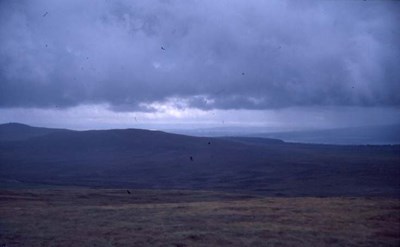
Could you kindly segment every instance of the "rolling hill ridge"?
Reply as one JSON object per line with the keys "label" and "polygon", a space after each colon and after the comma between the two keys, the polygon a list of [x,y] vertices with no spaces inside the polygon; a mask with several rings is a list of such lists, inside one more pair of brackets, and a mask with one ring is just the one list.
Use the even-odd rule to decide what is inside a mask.
{"label": "rolling hill ridge", "polygon": [[[16,183],[36,183],[56,185],[72,185],[96,187],[116,187],[173,189],[208,189],[228,191],[243,191],[268,195],[307,196],[361,195],[376,196],[399,196],[399,183],[400,145],[376,146],[346,146],[299,144],[286,143],[280,140],[257,138],[222,138],[194,137],[140,129],[75,131],[67,130],[38,128],[22,125],[9,124],[0,126],[0,179],[8,186],[5,181],[16,181]],[[30,130],[18,132],[18,128]],[[8,132],[11,126],[14,132]]]}

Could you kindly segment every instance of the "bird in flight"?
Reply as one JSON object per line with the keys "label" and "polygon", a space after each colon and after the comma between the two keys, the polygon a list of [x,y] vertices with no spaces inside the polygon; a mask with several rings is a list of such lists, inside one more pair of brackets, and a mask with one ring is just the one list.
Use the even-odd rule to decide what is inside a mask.
{"label": "bird in flight", "polygon": [[165,49],[162,45],[161,48],[162,50],[166,50]]}
{"label": "bird in flight", "polygon": [[47,11],[41,16],[45,17],[49,14],[48,13]]}

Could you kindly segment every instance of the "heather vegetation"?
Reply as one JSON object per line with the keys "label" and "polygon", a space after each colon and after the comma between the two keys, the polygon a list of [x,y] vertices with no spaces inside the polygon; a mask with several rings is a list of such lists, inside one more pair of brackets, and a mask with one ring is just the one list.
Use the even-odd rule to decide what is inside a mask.
{"label": "heather vegetation", "polygon": [[398,246],[400,239],[400,204],[398,199],[341,197],[322,198],[308,197],[282,198],[198,191],[132,190],[130,195],[126,190],[54,188],[53,189],[19,190],[0,190],[0,224],[1,230],[0,241],[7,246],[173,246],[177,247],[190,246]]}

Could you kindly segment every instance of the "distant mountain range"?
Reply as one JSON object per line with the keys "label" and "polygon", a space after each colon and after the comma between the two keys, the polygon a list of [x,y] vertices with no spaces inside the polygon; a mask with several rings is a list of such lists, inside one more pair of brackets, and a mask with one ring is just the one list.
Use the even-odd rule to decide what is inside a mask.
{"label": "distant mountain range", "polygon": [[31,184],[66,185],[98,187],[115,187],[177,189],[200,189],[249,192],[275,196],[279,195],[292,196],[341,196],[345,195],[392,196],[400,196],[400,145],[372,146],[346,146],[299,144],[289,143],[276,139],[249,137],[223,137],[219,138],[187,136],[162,132],[137,129],[127,129],[76,131],[61,129],[38,128],[16,123],[0,125],[0,185],[4,187],[21,186]]}

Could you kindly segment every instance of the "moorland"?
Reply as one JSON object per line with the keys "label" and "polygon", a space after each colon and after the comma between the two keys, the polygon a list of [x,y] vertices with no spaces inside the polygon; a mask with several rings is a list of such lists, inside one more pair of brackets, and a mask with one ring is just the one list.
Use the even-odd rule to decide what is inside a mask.
{"label": "moorland", "polygon": [[138,129],[74,131],[65,129],[38,128],[20,124],[0,124],[0,243],[4,246],[252,246],[398,246],[400,242],[400,145],[330,145],[290,143],[277,139],[250,137],[197,137]]}

